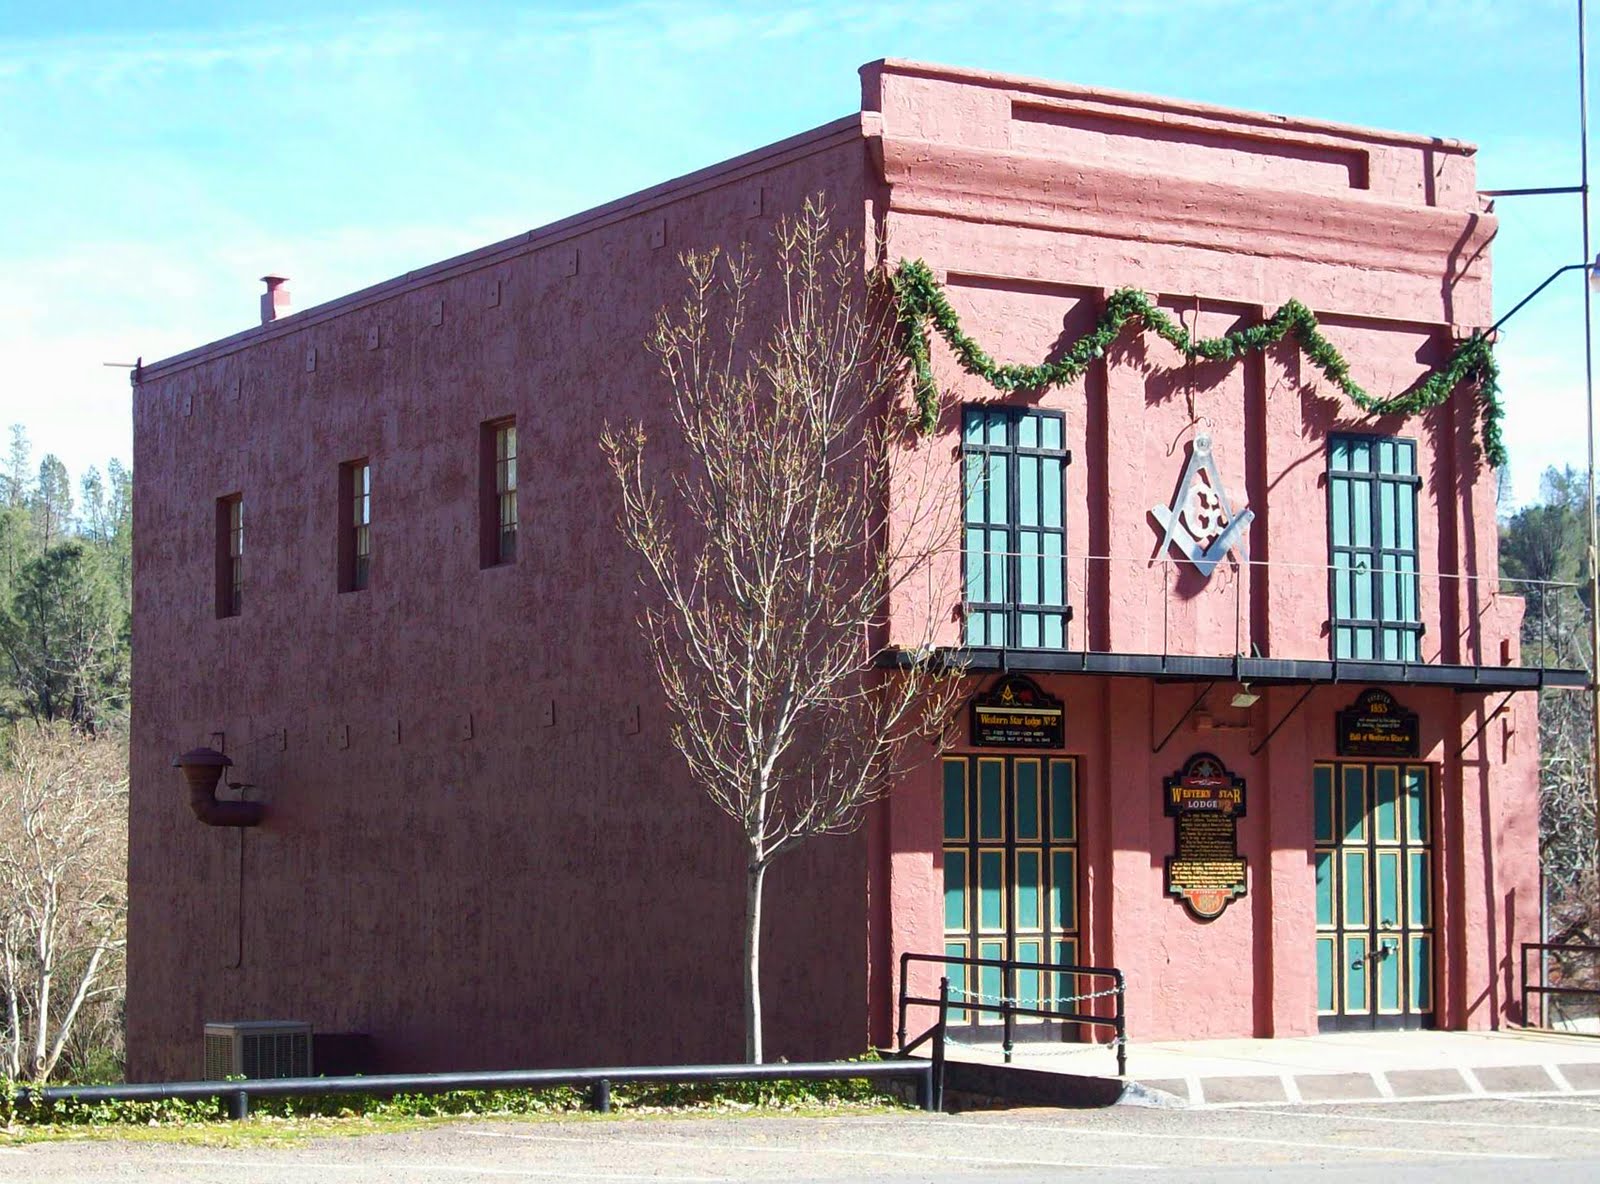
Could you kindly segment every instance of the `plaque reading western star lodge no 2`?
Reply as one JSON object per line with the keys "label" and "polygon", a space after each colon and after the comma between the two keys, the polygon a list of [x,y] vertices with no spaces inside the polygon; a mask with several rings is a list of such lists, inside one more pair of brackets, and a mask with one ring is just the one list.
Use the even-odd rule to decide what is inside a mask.
{"label": "plaque reading western star lodge no 2", "polygon": [[970,743],[975,747],[1061,748],[1064,744],[1064,709],[1062,701],[1049,696],[1029,678],[1019,675],[1006,675],[987,691],[976,695],[970,701]]}
{"label": "plaque reading western star lodge no 2", "polygon": [[1175,821],[1176,854],[1165,859],[1166,893],[1180,899],[1196,918],[1208,921],[1220,915],[1233,900],[1244,895],[1247,889],[1247,863],[1237,852],[1237,820],[1246,813],[1245,782],[1226,769],[1219,758],[1207,752],[1193,755],[1178,773],[1164,780],[1164,812]]}

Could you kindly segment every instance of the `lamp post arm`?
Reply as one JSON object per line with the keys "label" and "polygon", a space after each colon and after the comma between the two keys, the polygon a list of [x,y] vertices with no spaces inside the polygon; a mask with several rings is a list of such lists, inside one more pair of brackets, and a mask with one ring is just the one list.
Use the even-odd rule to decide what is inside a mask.
{"label": "lamp post arm", "polygon": [[1495,322],[1488,332],[1489,336],[1501,328],[1507,321],[1536,297],[1561,275],[1574,270],[1588,270],[1595,265],[1590,263],[1578,263],[1563,266],[1557,269]]}

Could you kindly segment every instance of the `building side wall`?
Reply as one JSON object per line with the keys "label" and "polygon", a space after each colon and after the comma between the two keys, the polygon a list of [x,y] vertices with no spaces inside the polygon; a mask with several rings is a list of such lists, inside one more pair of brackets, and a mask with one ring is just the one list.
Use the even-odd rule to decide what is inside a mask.
{"label": "building side wall", "polygon": [[[859,132],[846,129],[594,219],[569,221],[561,234],[294,318],[157,370],[135,393],[136,575],[128,1043],[132,1080],[197,1076],[204,1021],[282,1017],[372,1039],[373,1070],[718,1061],[740,1058],[743,857],[736,828],[688,783],[638,630],[635,567],[615,526],[619,498],[597,442],[604,423],[643,422],[657,464],[673,461],[665,389],[643,344],[657,310],[685,293],[679,251],[766,243],[776,219],[826,190],[841,228],[860,232],[866,155]],[[857,1054],[865,1047],[865,839],[858,835],[812,842],[777,864],[769,883],[765,976],[770,1054],[804,1057]],[[479,424],[514,414],[519,429],[521,556],[513,566],[479,568]],[[171,758],[202,743],[224,748],[268,814],[258,830],[209,829],[190,815]],[[338,593],[339,465],[367,458],[373,477],[370,587]],[[215,614],[215,500],[239,492],[246,502],[244,612],[227,620]]]}

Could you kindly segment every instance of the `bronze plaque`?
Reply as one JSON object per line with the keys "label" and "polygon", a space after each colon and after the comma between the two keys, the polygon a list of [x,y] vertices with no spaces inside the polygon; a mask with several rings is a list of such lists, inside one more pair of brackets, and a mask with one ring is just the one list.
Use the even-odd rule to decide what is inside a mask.
{"label": "bronze plaque", "polygon": [[1209,920],[1219,916],[1233,900],[1247,892],[1247,861],[1237,853],[1237,820],[1247,812],[1245,781],[1229,772],[1216,756],[1202,752],[1191,757],[1180,772],[1164,780],[1164,812],[1175,820],[1176,853],[1165,860],[1166,893],[1181,900],[1196,919]]}
{"label": "bronze plaque", "polygon": [[970,738],[973,747],[1030,748],[1058,749],[1064,747],[1064,708],[1061,701],[1047,695],[1030,679],[1021,675],[1005,675],[987,691],[975,695],[970,702]]}
{"label": "bronze plaque", "polygon": [[1402,707],[1388,691],[1370,687],[1362,693],[1351,707],[1337,713],[1336,753],[1341,756],[1392,758],[1417,758],[1420,754],[1418,714]]}

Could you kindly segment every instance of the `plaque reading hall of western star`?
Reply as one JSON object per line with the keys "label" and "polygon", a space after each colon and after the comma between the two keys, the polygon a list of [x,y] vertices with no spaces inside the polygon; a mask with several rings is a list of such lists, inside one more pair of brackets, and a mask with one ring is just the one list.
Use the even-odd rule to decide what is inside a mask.
{"label": "plaque reading hall of western star", "polygon": [[1337,713],[1336,752],[1341,756],[1415,758],[1420,755],[1418,715],[1402,707],[1388,691],[1371,687],[1363,692],[1351,707]]}
{"label": "plaque reading hall of western star", "polygon": [[1237,820],[1246,814],[1245,781],[1229,772],[1217,757],[1206,752],[1192,756],[1177,774],[1163,780],[1164,813],[1175,819],[1176,853],[1165,860],[1166,893],[1181,900],[1196,919],[1209,920],[1219,916],[1232,901],[1247,892],[1247,862],[1237,851]]}
{"label": "plaque reading hall of western star", "polygon": [[1005,675],[987,691],[975,695],[970,702],[970,736],[973,747],[1060,748],[1064,746],[1064,710],[1062,702],[1045,694],[1031,679],[1021,675]]}

